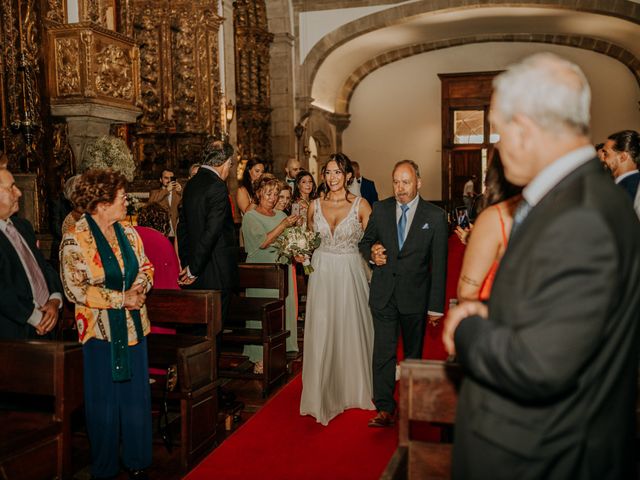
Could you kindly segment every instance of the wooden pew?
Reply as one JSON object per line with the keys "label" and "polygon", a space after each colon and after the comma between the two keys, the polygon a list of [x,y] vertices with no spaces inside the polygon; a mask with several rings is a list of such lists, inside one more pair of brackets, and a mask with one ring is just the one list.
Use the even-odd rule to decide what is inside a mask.
{"label": "wooden pew", "polygon": [[[455,420],[457,393],[462,375],[461,369],[458,365],[437,361],[408,360],[401,363],[401,370],[399,400],[399,445],[381,477],[384,480],[417,479],[426,480],[449,479],[451,475],[451,466],[452,438],[450,434]],[[443,427],[443,434],[440,442],[431,442],[415,438],[416,426],[417,422],[424,422]]]}
{"label": "wooden pew", "polygon": [[217,377],[216,347],[215,338],[221,328],[221,313],[220,292],[214,291],[182,290],[170,290],[152,289],[147,298],[146,303],[152,325],[173,326],[198,325],[206,324],[206,337],[179,334],[175,335],[149,334],[148,339],[149,361],[150,367],[166,368],[176,364],[178,380],[176,387],[171,391],[165,392],[165,379],[160,379],[152,385],[152,397],[157,401],[178,401],[180,406],[180,459],[182,471],[188,471],[202,455],[208,452],[214,444],[218,410],[218,401],[215,385]]}
{"label": "wooden pew", "polygon": [[81,344],[74,342],[66,342],[27,340],[0,340],[0,399],[18,404],[19,408],[10,409],[5,402],[0,412],[0,477],[6,479],[35,480],[57,478],[67,478],[71,476],[71,414],[83,404],[83,361]]}
{"label": "wooden pew", "polygon": [[[270,388],[286,376],[286,340],[291,334],[285,327],[285,300],[288,290],[287,266],[269,263],[240,263],[239,268],[240,293],[232,298],[227,321],[224,327],[222,341],[224,347],[239,348],[245,345],[263,345],[263,374],[256,374],[249,368],[243,365],[237,368],[222,370],[220,376],[231,378],[257,379],[262,382],[263,395],[267,394]],[[267,288],[277,290],[277,298],[256,298],[246,297],[247,288]],[[245,323],[249,320],[261,321],[262,328],[247,328]]]}

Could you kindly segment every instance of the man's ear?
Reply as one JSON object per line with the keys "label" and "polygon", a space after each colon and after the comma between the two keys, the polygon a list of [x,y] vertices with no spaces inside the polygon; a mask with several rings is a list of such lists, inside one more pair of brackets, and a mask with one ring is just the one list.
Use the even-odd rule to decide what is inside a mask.
{"label": "man's ear", "polygon": [[421,178],[417,178],[417,187],[418,191],[420,189],[422,185],[421,180]]}
{"label": "man's ear", "polygon": [[511,120],[513,132],[516,136],[519,147],[524,150],[528,150],[533,146],[532,143],[538,143],[538,137],[537,133],[541,130],[539,126],[527,116],[516,112]]}

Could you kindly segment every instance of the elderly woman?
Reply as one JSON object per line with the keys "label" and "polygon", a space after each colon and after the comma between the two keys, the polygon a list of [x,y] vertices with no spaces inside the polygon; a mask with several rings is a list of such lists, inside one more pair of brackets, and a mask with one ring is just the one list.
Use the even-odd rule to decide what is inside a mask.
{"label": "elderly woman", "polygon": [[84,369],[84,393],[87,428],[91,446],[92,474],[94,478],[108,478],[117,476],[120,470],[119,453],[131,478],[145,478],[144,469],[150,466],[152,458],[152,431],[146,336],[150,329],[145,303],[145,294],[151,289],[154,269],[144,252],[141,238],[132,227],[120,224],[126,215],[125,176],[110,170],[89,170],[76,183],[73,200],[76,207],[82,210],[83,215],[63,237],[61,249],[61,273],[66,297],[75,304],[75,319],[80,341],[83,345]]}
{"label": "elderly woman", "polygon": [[285,182],[280,182],[278,196],[278,200],[274,208],[276,210],[281,211],[288,215],[291,214],[292,188]]}
{"label": "elderly woman", "polygon": [[[242,222],[242,228],[247,256],[246,263],[275,263],[277,258],[277,251],[271,245],[285,229],[296,224],[300,217],[296,215],[287,216],[284,212],[275,210],[281,183],[271,174],[263,174],[254,186],[255,193],[258,203],[255,208],[246,212]],[[293,269],[288,267],[288,280],[289,290],[286,299],[286,328],[292,333],[286,342],[286,351],[298,351],[297,342],[297,309]],[[252,346],[244,347],[244,352],[254,364],[254,373],[261,373],[263,366],[263,346]],[[247,289],[247,296],[258,297],[276,297],[278,293],[269,289]],[[260,322],[247,322],[247,328],[260,328]]]}

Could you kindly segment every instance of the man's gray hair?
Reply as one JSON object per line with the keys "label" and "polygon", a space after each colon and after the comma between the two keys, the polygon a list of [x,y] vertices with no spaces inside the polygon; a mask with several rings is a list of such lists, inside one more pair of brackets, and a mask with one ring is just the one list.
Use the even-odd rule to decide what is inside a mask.
{"label": "man's gray hair", "polygon": [[411,167],[414,171],[417,178],[419,179],[420,177],[420,173],[418,165],[413,161],[408,159],[403,159],[405,160],[398,161],[394,166],[394,167],[392,171],[392,176],[394,172],[395,174],[396,169],[401,166],[403,165],[407,165]]}
{"label": "man's gray hair", "polygon": [[234,148],[229,143],[213,139],[208,139],[204,146],[202,156],[202,164],[215,167],[218,167],[222,165],[234,155]]}
{"label": "man's gray hair", "polygon": [[539,53],[528,57],[520,62],[509,67],[506,71],[495,78],[493,83],[495,91],[497,108],[506,121],[510,121],[514,115],[520,113],[530,118],[546,131],[563,131],[570,130],[585,135],[589,133],[591,92],[590,87],[585,75],[577,65],[551,53]]}

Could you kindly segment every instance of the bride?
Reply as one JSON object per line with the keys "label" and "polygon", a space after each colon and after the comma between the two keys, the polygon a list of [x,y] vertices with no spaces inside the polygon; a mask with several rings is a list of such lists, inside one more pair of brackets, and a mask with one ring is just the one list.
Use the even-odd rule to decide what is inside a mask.
{"label": "bride", "polygon": [[308,212],[308,226],[320,234],[321,244],[312,257],[313,272],[310,276],[307,296],[302,377],[303,387],[300,409],[301,415],[310,415],[324,425],[347,408],[375,409],[372,400],[372,374],[373,322],[368,304],[369,288],[364,265],[358,249],[358,243],[362,236],[372,210],[367,201],[350,193],[346,189],[353,172],[350,161],[346,155],[338,153],[331,156],[324,173],[324,180],[328,190],[323,199],[316,199],[310,206]]}

